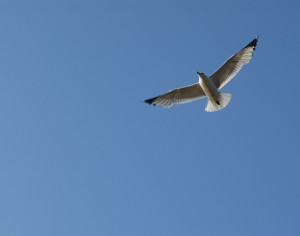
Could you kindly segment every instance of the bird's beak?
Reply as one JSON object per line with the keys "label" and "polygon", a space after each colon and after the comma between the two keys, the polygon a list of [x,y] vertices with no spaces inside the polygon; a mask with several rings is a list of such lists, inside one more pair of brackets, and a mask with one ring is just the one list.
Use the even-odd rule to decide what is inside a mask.
{"label": "bird's beak", "polygon": [[200,76],[201,76],[201,73],[199,72],[196,73]]}

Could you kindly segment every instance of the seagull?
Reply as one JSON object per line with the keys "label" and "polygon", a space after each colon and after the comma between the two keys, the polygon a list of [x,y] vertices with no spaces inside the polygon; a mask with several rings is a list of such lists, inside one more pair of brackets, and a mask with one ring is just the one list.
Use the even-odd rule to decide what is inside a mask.
{"label": "seagull", "polygon": [[227,106],[231,99],[231,94],[225,93],[221,93],[219,90],[225,86],[241,69],[244,65],[248,64],[252,57],[258,41],[258,36],[249,43],[249,44],[225,61],[226,62],[211,75],[209,76],[201,72],[196,72],[200,80],[196,83],[188,86],[175,89],[155,97],[148,99],[144,100],[144,102],[155,106],[155,105],[159,106],[163,108],[169,108],[176,104],[182,104],[194,101],[206,97],[208,98],[207,104],[205,110],[207,112],[213,112],[221,110]]}

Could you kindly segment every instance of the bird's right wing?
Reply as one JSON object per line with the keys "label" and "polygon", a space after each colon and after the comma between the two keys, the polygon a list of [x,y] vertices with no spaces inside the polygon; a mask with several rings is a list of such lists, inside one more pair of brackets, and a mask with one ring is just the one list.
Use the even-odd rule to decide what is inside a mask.
{"label": "bird's right wing", "polygon": [[258,39],[258,37],[257,37],[241,50],[229,58],[217,71],[213,73],[210,77],[213,81],[218,89],[220,89],[224,86],[240,71],[243,66],[244,65],[248,64],[251,59],[257,43]]}
{"label": "bird's right wing", "polygon": [[203,90],[199,84],[200,83],[195,83],[195,84],[188,86],[172,90],[168,92],[153,98],[144,100],[144,102],[149,103],[147,104],[157,105],[164,108],[168,108],[174,105],[175,104],[181,104],[191,102],[200,99],[205,96],[206,96]]}

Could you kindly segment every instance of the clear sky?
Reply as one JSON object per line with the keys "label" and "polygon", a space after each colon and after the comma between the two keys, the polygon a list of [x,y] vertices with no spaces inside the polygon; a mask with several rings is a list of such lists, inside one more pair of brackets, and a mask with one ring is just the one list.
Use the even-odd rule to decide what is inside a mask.
{"label": "clear sky", "polygon": [[[300,236],[300,153],[299,130],[300,125],[299,84],[300,3],[296,1],[169,1],[0,1],[0,236],[77,236],[86,235],[115,236],[267,236]],[[229,57],[254,39],[257,35],[261,36],[251,62],[221,91],[233,94],[232,100],[226,108],[216,113],[205,113],[206,99],[165,109],[144,104],[143,100],[175,88],[195,83],[198,79],[196,72],[212,73]]]}

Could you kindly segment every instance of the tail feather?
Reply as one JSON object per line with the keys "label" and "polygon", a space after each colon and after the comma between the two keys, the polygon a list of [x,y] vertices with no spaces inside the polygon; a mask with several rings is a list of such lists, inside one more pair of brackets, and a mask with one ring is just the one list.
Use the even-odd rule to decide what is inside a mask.
{"label": "tail feather", "polygon": [[227,93],[221,93],[219,99],[219,104],[220,105],[213,103],[208,99],[207,105],[205,109],[205,111],[209,112],[213,112],[218,111],[226,107],[230,101],[232,95]]}

